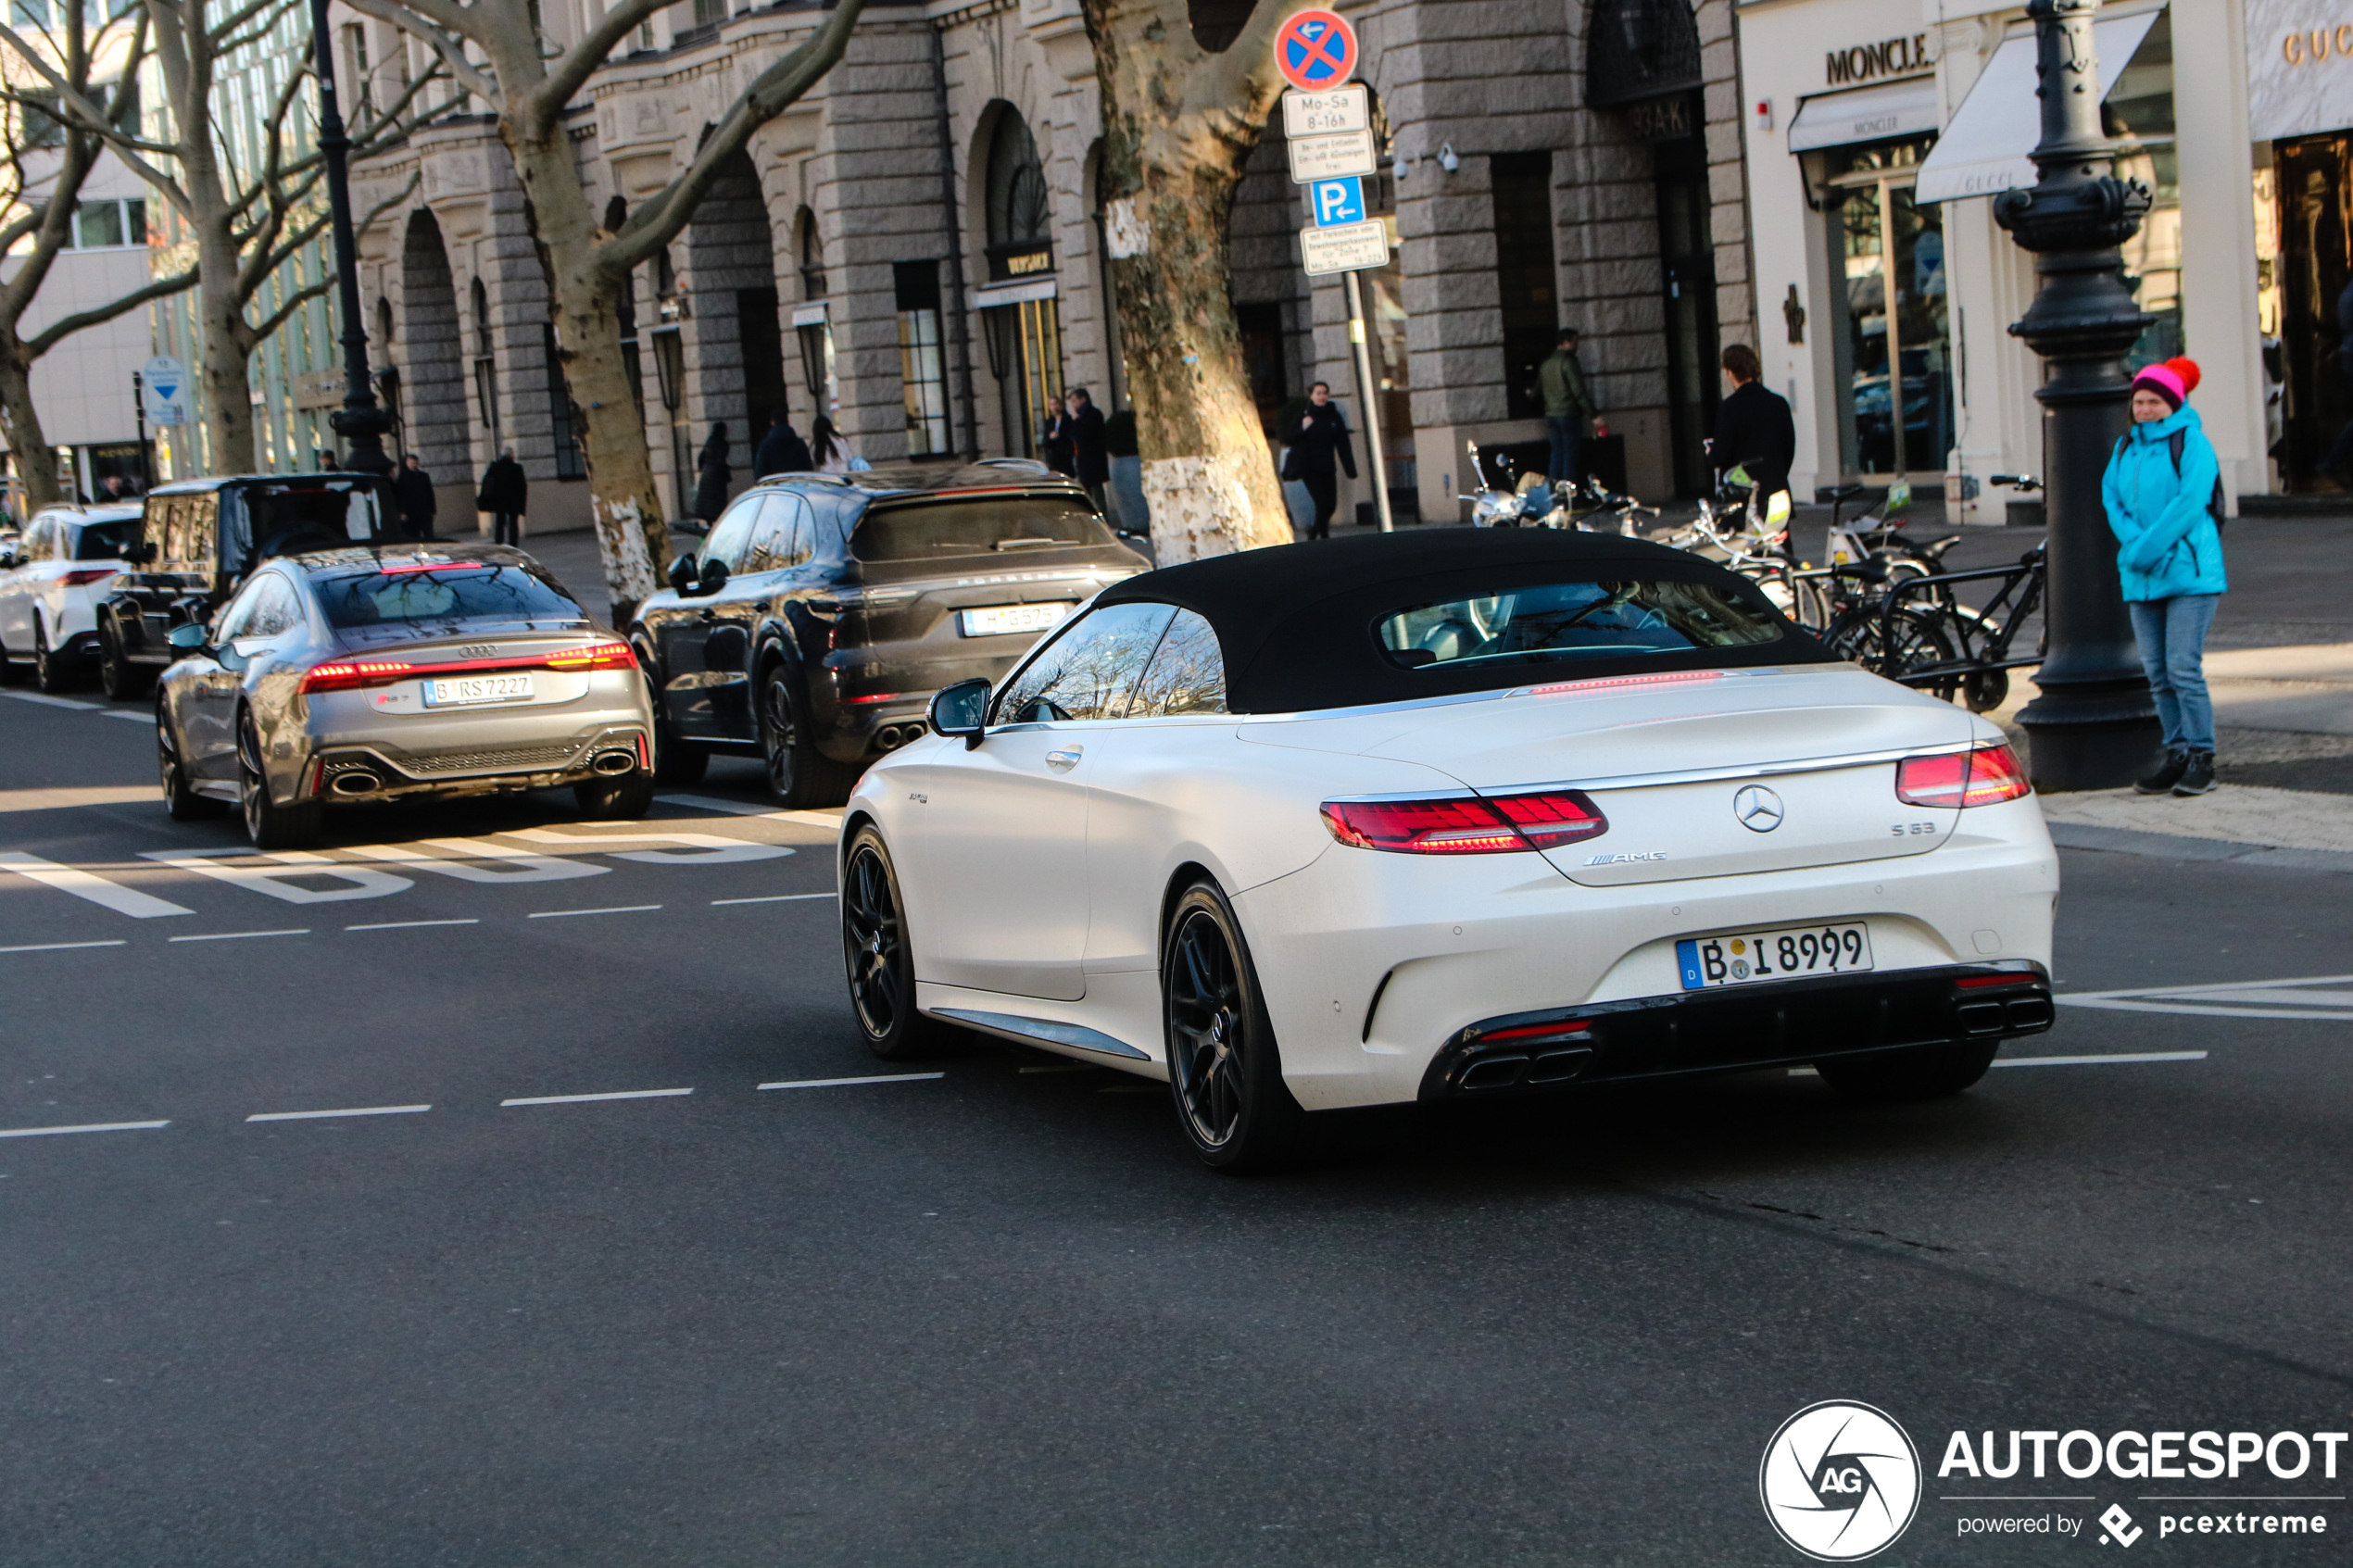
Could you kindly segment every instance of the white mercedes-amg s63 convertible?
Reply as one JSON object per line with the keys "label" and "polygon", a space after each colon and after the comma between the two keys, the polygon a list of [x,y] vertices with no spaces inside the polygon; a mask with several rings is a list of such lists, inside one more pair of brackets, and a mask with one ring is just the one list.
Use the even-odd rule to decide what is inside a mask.
{"label": "white mercedes-amg s63 convertible", "polygon": [[1610,534],[1447,529],[1281,546],[1152,571],[1101,592],[995,685],[974,680],[937,695],[931,735],[875,763],[847,805],[841,844],[841,906],[851,1002],[871,1047],[891,1060],[920,1053],[960,1026],[1168,1082],[1186,1137],[1211,1166],[1258,1169],[1288,1159],[1322,1110],[1560,1091],[1631,1079],[1809,1062],[1838,1090],[1877,1098],[1955,1094],[1980,1079],[2003,1039],[2047,1030],[2057,856],[2020,762],[1992,722],[1845,664],[1783,618],[1746,580],[1687,554]]}

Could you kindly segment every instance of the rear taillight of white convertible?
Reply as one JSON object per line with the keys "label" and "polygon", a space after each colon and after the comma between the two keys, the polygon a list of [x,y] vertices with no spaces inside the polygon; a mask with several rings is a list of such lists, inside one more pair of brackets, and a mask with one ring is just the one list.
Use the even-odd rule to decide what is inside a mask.
{"label": "rear taillight of white convertible", "polygon": [[1608,829],[1601,809],[1582,792],[1555,789],[1491,797],[1453,797],[1422,799],[1338,800],[1323,802],[1320,812],[1334,839],[1346,846],[1390,852],[1445,855],[1530,852],[1557,847],[1597,836]]}
{"label": "rear taillight of white convertible", "polygon": [[1914,806],[1948,809],[1982,806],[2012,800],[2029,794],[2031,788],[2022,764],[2009,746],[1999,744],[1969,751],[1906,759],[1898,766],[1895,789],[1901,802]]}

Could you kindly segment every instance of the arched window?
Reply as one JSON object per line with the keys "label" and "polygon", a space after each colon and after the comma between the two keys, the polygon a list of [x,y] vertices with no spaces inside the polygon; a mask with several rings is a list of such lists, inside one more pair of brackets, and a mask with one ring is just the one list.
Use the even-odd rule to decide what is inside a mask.
{"label": "arched window", "polygon": [[1051,209],[1048,189],[1034,136],[1018,112],[1005,108],[990,143],[987,172],[986,221],[992,277],[1008,277],[1051,270]]}
{"label": "arched window", "polygon": [[987,268],[992,283],[1026,283],[1026,288],[984,291],[981,297],[983,335],[991,371],[1000,383],[1005,451],[1024,457],[1040,451],[1047,429],[1060,409],[1063,382],[1050,194],[1034,136],[1019,112],[1003,104],[988,144],[984,194]]}

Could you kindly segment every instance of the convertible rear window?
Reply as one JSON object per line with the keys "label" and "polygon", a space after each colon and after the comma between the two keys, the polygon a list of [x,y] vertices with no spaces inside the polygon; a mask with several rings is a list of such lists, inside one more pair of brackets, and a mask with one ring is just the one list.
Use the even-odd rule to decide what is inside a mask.
{"label": "convertible rear window", "polygon": [[1736,581],[1622,580],[1574,582],[1516,587],[1495,595],[1416,604],[1381,616],[1374,628],[1383,652],[1392,666],[1411,670],[1562,663],[1700,649],[1752,647],[1781,639],[1785,624],[1760,593]]}
{"label": "convertible rear window", "polygon": [[339,631],[390,626],[428,637],[467,622],[579,622],[588,619],[585,610],[549,581],[517,566],[465,564],[447,568],[367,572],[315,580],[315,593],[330,622]]}
{"label": "convertible rear window", "polygon": [[974,556],[1003,556],[1032,550],[1106,546],[1118,543],[1105,521],[1085,504],[1060,496],[1001,495],[870,507],[851,538],[851,553],[862,562],[907,562]]}

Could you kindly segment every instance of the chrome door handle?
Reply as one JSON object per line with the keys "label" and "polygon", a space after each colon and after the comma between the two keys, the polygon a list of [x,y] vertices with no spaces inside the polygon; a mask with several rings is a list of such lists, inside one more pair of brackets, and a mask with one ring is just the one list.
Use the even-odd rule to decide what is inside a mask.
{"label": "chrome door handle", "polygon": [[1083,753],[1083,746],[1074,746],[1064,749],[1052,750],[1045,753],[1044,759],[1048,767],[1059,772],[1065,772],[1078,764]]}

